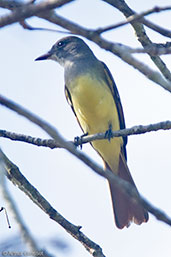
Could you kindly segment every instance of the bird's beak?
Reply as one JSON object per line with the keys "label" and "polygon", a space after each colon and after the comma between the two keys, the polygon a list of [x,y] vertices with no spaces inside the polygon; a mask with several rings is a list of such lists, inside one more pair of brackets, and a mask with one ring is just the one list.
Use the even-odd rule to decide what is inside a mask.
{"label": "bird's beak", "polygon": [[52,54],[53,53],[49,52],[45,54],[40,56],[41,57],[36,58],[35,61],[45,60],[50,59],[50,58]]}

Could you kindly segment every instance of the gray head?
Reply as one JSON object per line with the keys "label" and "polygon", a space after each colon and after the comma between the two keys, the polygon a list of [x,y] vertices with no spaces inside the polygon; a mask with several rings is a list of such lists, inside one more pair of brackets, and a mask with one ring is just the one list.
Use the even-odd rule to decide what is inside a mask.
{"label": "gray head", "polygon": [[64,66],[69,62],[75,62],[78,60],[80,60],[88,58],[96,58],[91,50],[83,40],[77,37],[73,36],[69,36],[64,38],[63,38],[56,42],[52,47],[48,53],[37,58],[36,61],[40,60],[44,60],[49,59],[56,61],[63,66]]}

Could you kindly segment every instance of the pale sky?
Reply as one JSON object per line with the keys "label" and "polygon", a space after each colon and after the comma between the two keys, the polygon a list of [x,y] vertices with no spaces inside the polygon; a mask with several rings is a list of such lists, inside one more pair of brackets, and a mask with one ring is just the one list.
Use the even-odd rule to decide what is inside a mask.
{"label": "pale sky", "polygon": [[[50,203],[60,213],[73,224],[82,226],[82,232],[102,247],[104,254],[108,257],[152,257],[170,257],[171,250],[169,226],[157,220],[151,215],[148,223],[140,226],[132,224],[128,229],[118,230],[114,225],[111,201],[107,182],[93,172],[77,159],[62,149],[51,150],[30,145],[25,143],[15,142],[6,139],[0,138],[0,143],[3,150],[7,155],[19,168],[26,177]],[[1,80],[0,90],[2,94],[23,106],[41,117],[56,127],[59,132],[68,140],[73,140],[74,137],[83,134],[64,96],[64,86],[63,69],[53,61],[34,62],[35,58],[48,51],[56,41],[61,38],[64,34],[46,32],[30,31],[24,30],[17,24],[3,28],[0,32]],[[137,136],[130,136],[127,144],[128,165],[140,193],[155,206],[160,208],[171,216],[171,205],[170,201],[171,189],[170,185],[171,177],[171,135],[170,131],[159,131]],[[154,123],[171,119],[171,107],[170,94],[159,86],[148,80],[136,70],[122,61],[117,57],[101,49],[92,42],[85,40],[98,58],[106,63],[113,75],[121,97],[127,128],[136,125]],[[66,233],[64,229],[50,219],[26,196],[17,188],[8,182],[9,189],[27,226],[34,237],[40,244],[44,248],[55,256],[86,257],[91,256],[79,242]],[[58,10],[58,13],[88,28],[98,28],[124,20],[122,14],[102,1],[78,0]],[[43,138],[47,138],[46,134],[39,128],[22,117],[0,105],[1,129]],[[129,25],[104,34],[107,39],[135,47],[140,47],[133,30]],[[142,1],[128,0],[127,4],[138,13],[158,5],[166,6],[170,4],[170,0],[156,0]],[[4,216],[1,214],[0,237],[2,241],[18,233],[18,227],[9,210],[9,217],[11,222],[12,230],[8,230]],[[148,19],[170,30],[170,11],[149,16]],[[63,240],[71,246],[68,252],[56,251],[48,242],[52,238]],[[35,18],[27,20],[32,26],[62,29],[45,21]],[[102,161],[88,144],[83,146],[83,151],[94,160],[102,166]],[[168,39],[146,28],[149,36],[153,42],[165,43]],[[141,55],[135,55],[153,69],[157,69],[148,57]],[[171,64],[170,56],[161,57],[169,68]],[[1,206],[7,205],[3,198],[0,198]]]}

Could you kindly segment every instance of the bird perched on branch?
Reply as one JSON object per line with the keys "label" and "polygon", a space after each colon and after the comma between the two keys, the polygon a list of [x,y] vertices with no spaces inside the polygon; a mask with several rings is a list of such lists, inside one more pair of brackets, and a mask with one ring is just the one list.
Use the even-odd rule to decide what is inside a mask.
{"label": "bird perched on branch", "polygon": [[[70,36],[63,38],[53,45],[49,52],[37,58],[36,60],[45,60],[50,59],[55,61],[64,67],[65,85],[65,92],[67,100],[71,107],[82,129],[85,134],[94,134],[102,132],[105,132],[108,139],[93,141],[91,144],[96,151],[102,158],[106,167],[121,178],[129,182],[135,189],[138,195],[138,192],[127,165],[126,147],[127,141],[127,137],[121,137],[111,138],[112,131],[123,129],[125,128],[125,123],[123,111],[118,91],[113,78],[109,70],[105,64],[97,59],[94,54],[85,42],[80,38],[73,36]],[[127,194],[123,193],[122,191],[115,183],[109,182],[110,189],[116,226],[121,229],[124,227],[128,227],[132,221],[139,225],[144,222],[148,222],[148,214],[141,204],[141,203],[132,201]]]}

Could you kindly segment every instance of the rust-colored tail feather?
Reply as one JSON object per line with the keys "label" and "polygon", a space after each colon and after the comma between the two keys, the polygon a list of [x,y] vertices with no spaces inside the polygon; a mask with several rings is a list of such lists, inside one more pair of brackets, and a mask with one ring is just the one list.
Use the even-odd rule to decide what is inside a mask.
{"label": "rust-colored tail feather", "polygon": [[[137,224],[139,225],[144,222],[148,222],[148,213],[143,207],[141,204],[132,202],[129,197],[125,194],[117,187],[113,184],[111,183],[109,184],[111,193],[114,214],[116,226],[121,229],[125,227],[125,226],[128,227],[132,221]],[[127,164],[123,156],[121,154],[120,156],[118,172],[118,176],[132,184],[136,189],[137,190],[137,194],[139,194],[134,182],[129,171]],[[105,163],[107,168],[111,170],[109,166]]]}

